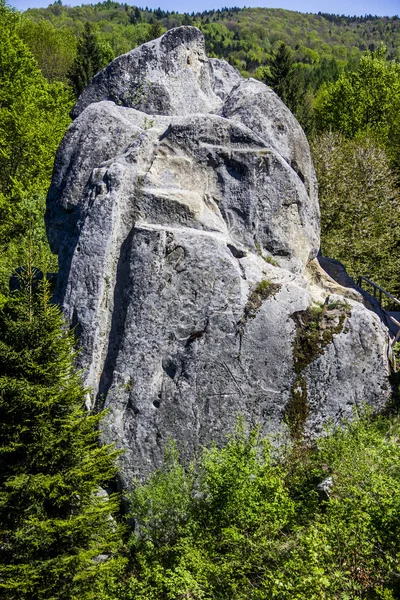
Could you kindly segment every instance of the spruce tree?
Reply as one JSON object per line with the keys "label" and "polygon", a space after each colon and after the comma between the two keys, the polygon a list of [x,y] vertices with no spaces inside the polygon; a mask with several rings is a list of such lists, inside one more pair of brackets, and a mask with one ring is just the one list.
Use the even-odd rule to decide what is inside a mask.
{"label": "spruce tree", "polygon": [[315,123],[312,105],[312,97],[305,87],[305,83],[300,72],[294,68],[294,60],[292,52],[288,46],[282,42],[274,55],[273,59],[270,64],[270,76],[266,78],[265,83],[271,87],[297,118],[308,136],[314,134]]}
{"label": "spruce tree", "polygon": [[282,41],[270,64],[270,70],[271,74],[267,81],[267,83],[289,107],[288,101],[293,95],[291,79],[292,81],[292,70],[294,62],[291,50]]}
{"label": "spruce tree", "polygon": [[78,43],[77,54],[76,58],[67,76],[71,84],[76,97],[78,97],[96,73],[106,66],[114,57],[113,52],[109,44],[101,41],[90,23],[86,21],[84,32]]}
{"label": "spruce tree", "polygon": [[6,600],[75,600],[104,598],[97,589],[105,572],[110,572],[116,562],[112,555],[118,544],[119,530],[112,516],[118,510],[115,496],[106,497],[99,488],[115,475],[115,452],[106,446],[98,447],[97,430],[102,414],[89,414],[84,407],[85,392],[79,375],[74,368],[73,335],[65,326],[59,308],[49,302],[46,284],[39,284],[41,291],[36,290],[33,270],[29,269],[22,278],[22,289],[12,294],[0,314],[0,597]]}

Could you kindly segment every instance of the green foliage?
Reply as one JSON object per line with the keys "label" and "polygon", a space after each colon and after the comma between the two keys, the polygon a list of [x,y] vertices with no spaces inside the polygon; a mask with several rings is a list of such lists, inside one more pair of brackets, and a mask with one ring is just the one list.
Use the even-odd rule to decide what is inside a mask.
{"label": "green foliage", "polygon": [[367,52],[361,58],[359,66],[354,72],[342,74],[335,83],[322,87],[317,96],[315,103],[315,108],[318,128],[323,131],[338,131],[350,139],[360,134],[368,135],[384,145],[389,156],[397,162],[400,157],[400,138],[398,133],[400,126],[400,63],[386,60],[386,48],[382,47],[374,52]]}
{"label": "green foliage", "polygon": [[[400,38],[400,20],[396,18],[335,18],[331,15],[302,14],[278,9],[240,9],[236,8],[202,12],[191,16],[163,11],[144,9],[108,1],[89,6],[71,7],[54,4],[45,9],[30,9],[25,13],[24,26],[20,28],[22,38],[27,42],[38,60],[43,72],[51,78],[57,73],[57,78],[64,81],[68,72],[77,96],[96,71],[105,65],[105,60],[101,60],[94,66],[88,64],[87,57],[81,57],[86,51],[82,42],[87,34],[85,28],[90,27],[98,45],[111,47],[114,55],[118,55],[158,36],[164,31],[183,24],[198,26],[204,33],[208,55],[226,59],[246,76],[252,75],[270,84],[297,117],[309,137],[314,135],[315,125],[313,95],[324,83],[334,85],[339,77],[347,77],[346,72],[354,71],[364,51],[378,47],[384,40],[390,58],[397,56],[397,48]],[[390,138],[399,146],[398,107],[393,107]],[[320,112],[325,97],[322,91],[317,103],[320,130],[327,127],[327,118]],[[76,52],[78,38],[82,41],[73,69],[68,71],[72,51]],[[360,69],[364,68],[365,56],[361,61]],[[47,38],[48,52],[44,52]],[[378,58],[380,50],[372,54]],[[379,97],[381,85],[376,88]],[[75,39],[75,51],[71,39]]]}
{"label": "green foliage", "polygon": [[312,150],[319,186],[319,196],[321,208],[321,241],[323,253],[343,262],[353,279],[362,274],[376,282],[395,295],[400,293],[398,247],[400,239],[399,218],[400,203],[399,182],[400,136],[400,63],[386,60],[386,48],[382,47],[378,50],[365,52],[356,71],[341,74],[336,82],[321,87],[314,102],[318,129],[330,132],[324,133],[313,141]]}
{"label": "green foliage", "polygon": [[12,293],[0,314],[0,583],[1,597],[8,600],[55,599],[94,599],[103,577],[109,573],[111,578],[114,565],[113,558],[101,563],[96,557],[114,552],[121,532],[112,516],[117,511],[117,499],[112,496],[106,499],[98,489],[115,475],[115,453],[108,446],[98,447],[97,430],[103,414],[88,414],[84,408],[85,393],[79,375],[74,370],[73,333],[67,330],[58,307],[49,303],[47,285],[35,283],[35,270],[29,265],[21,275],[21,291]]}
{"label": "green foliage", "polygon": [[205,449],[196,463],[184,468],[175,447],[169,445],[163,467],[151,475],[146,483],[137,483],[131,499],[131,518],[135,518],[135,529],[130,542],[130,566],[121,581],[113,586],[114,597],[123,600],[192,598],[197,600],[263,600],[383,598],[397,598],[400,591],[397,579],[399,564],[400,483],[398,438],[400,431],[399,418],[373,418],[368,412],[340,429],[331,429],[314,449],[302,450],[297,446],[278,452],[254,430],[246,434],[241,422],[222,448]]}
{"label": "green foliage", "polygon": [[69,122],[68,112],[71,106],[71,95],[61,83],[50,84],[41,73],[31,53],[17,34],[20,21],[19,16],[6,7],[3,0],[0,3],[0,301],[6,290],[8,277],[23,253],[28,229],[40,230],[34,239],[41,239],[40,246],[44,249],[44,227],[42,219],[44,196],[50,181],[55,152]]}
{"label": "green foliage", "polygon": [[342,429],[338,429],[319,441],[319,451],[312,459],[308,467],[314,475],[319,472],[332,477],[332,489],[322,493],[322,501],[309,525],[299,531],[299,544],[288,565],[295,577],[299,575],[299,566],[308,564],[308,572],[303,571],[304,581],[302,585],[305,594],[310,593],[312,598],[397,598],[400,591],[397,579],[399,560],[399,519],[400,503],[398,495],[400,476],[398,468],[399,447],[398,443],[399,425],[398,419],[369,419],[364,417]]}
{"label": "green foliage", "polygon": [[255,75],[263,79],[273,56],[282,42],[292,49],[296,69],[305,80],[305,88],[314,91],[325,81],[334,81],[343,69],[353,69],[365,50],[379,46],[383,41],[387,47],[389,56],[395,58],[400,38],[400,20],[395,17],[372,18],[342,17],[336,18],[332,15],[313,15],[278,9],[252,8],[242,9],[236,8],[206,11],[191,15],[164,11],[160,9],[151,10],[108,1],[102,3],[72,7],[53,4],[44,9],[29,9],[25,14],[28,19],[38,23],[43,20],[50,22],[57,30],[70,31],[77,38],[82,32],[86,21],[92,23],[101,39],[110,43],[116,56],[157,36],[149,29],[158,22],[166,30],[182,25],[192,25],[200,27],[205,35],[208,55],[224,58],[246,75]]}
{"label": "green foliage", "polygon": [[113,52],[109,44],[102,42],[95,32],[91,24],[86,21],[84,32],[78,43],[77,51],[77,55],[73,64],[68,74],[68,78],[74,91],[76,97],[78,97],[94,75],[108,64],[114,57]]}
{"label": "green foliage", "polygon": [[293,76],[293,71],[294,59],[291,50],[286,44],[282,42],[270,63],[270,75],[267,79],[266,83],[272,88],[289,107],[293,104],[297,104],[298,96],[300,92],[299,83],[298,79]]}
{"label": "green foliage", "polygon": [[46,189],[51,173],[55,152],[69,122],[69,118],[67,112],[71,105],[71,97],[61,84],[49,84],[40,71],[31,53],[16,34],[17,16],[6,8],[2,0],[0,4],[0,212],[2,222],[8,217],[7,210],[12,213],[12,209],[8,202],[16,202],[24,193]]}
{"label": "green foliage", "polygon": [[245,306],[243,315],[241,319],[241,323],[245,323],[249,319],[254,318],[265,300],[274,295],[280,290],[281,284],[273,283],[267,280],[261,280],[257,285],[254,290],[250,293],[249,297]]}
{"label": "green foliage", "polygon": [[260,441],[256,430],[247,435],[240,423],[235,432],[221,450],[216,447],[204,450],[199,462],[186,470],[182,467],[175,449],[169,450],[165,466],[151,476],[148,484],[137,485],[132,497],[132,514],[137,520],[137,534],[132,535],[131,546],[133,576],[123,598],[147,599],[152,598],[251,598],[258,585],[259,571],[273,561],[277,547],[274,541],[293,516],[294,506],[285,489],[281,471],[271,464],[269,443]]}
{"label": "green foliage", "polygon": [[293,313],[291,317],[294,321],[296,325],[296,336],[294,342],[294,370],[298,375],[321,354],[326,346],[332,342],[332,336],[342,331],[345,318],[351,315],[351,307],[343,303],[326,303],[321,306],[315,305],[305,310]]}
{"label": "green foliage", "polygon": [[48,244],[44,223],[45,201],[45,194],[33,194],[28,198],[23,198],[18,204],[18,213],[14,217],[14,223],[18,219],[22,226],[13,234],[3,240],[3,245],[0,246],[2,252],[0,256],[0,309],[8,297],[10,277],[17,266],[27,264],[30,256],[35,256],[35,267],[44,273],[56,273],[58,268],[57,257],[51,254]]}
{"label": "green foliage", "polygon": [[270,62],[269,69],[269,75],[265,76],[265,81],[278,95],[298,119],[303,128],[308,135],[313,134],[315,126],[311,94],[307,92],[305,81],[301,70],[296,69],[294,65],[294,57],[292,52],[288,46],[282,42]]}
{"label": "green foliage", "polygon": [[398,250],[400,239],[400,193],[386,151],[368,136],[360,136],[349,140],[339,133],[326,133],[315,140],[312,145],[312,152],[319,185],[319,197],[321,209],[321,243],[323,254],[342,261],[350,275],[354,278],[361,274],[376,282],[396,296],[400,293],[399,273],[400,269]]}
{"label": "green foliage", "polygon": [[35,58],[42,73],[50,82],[60,81],[67,83],[66,75],[71,67],[76,55],[77,49],[77,41],[76,37],[71,29],[56,27],[50,22],[43,19],[37,22],[31,20],[24,14],[19,21],[17,29],[18,35],[30,50]]}
{"label": "green foliage", "polygon": [[284,418],[290,433],[291,439],[297,443],[301,443],[304,437],[304,428],[310,413],[310,407],[308,397],[307,383],[305,377],[300,373],[296,376],[291,388],[290,399],[285,407]]}
{"label": "green foliage", "polygon": [[[83,412],[84,392],[73,366],[73,341],[56,307],[48,302],[48,290],[34,291],[32,256],[43,273],[56,268],[48,250],[43,224],[44,194],[49,182],[55,151],[69,122],[72,97],[64,84],[69,78],[77,95],[111,58],[160,35],[164,31],[185,23],[200,26],[210,55],[225,58],[245,75],[253,74],[271,84],[296,115],[308,134],[313,134],[312,94],[317,92],[315,104],[320,134],[312,146],[320,188],[323,252],[344,261],[351,274],[363,273],[398,295],[399,191],[393,168],[400,156],[400,70],[395,58],[400,37],[400,20],[309,15],[273,9],[227,9],[188,15],[139,9],[111,1],[71,8],[56,2],[45,9],[33,9],[21,16],[0,3],[0,332],[0,595],[7,600],[149,600],[208,599],[219,600],[399,598],[400,514],[399,421],[363,417],[320,440],[316,449],[306,449],[299,440],[309,410],[306,381],[301,372],[342,326],[347,307],[328,306],[300,315],[294,350],[296,377],[286,415],[295,442],[292,448],[278,452],[254,430],[247,434],[241,423],[222,448],[206,448],[195,463],[184,466],[174,445],[168,447],[164,466],[143,483],[137,481],[131,499],[131,519],[136,520],[127,555],[113,556],[121,533],[111,516],[117,509],[115,497],[106,501],[96,491],[116,473],[111,449],[98,447],[96,432],[101,416]],[[251,292],[243,318],[253,318],[264,301],[280,288],[265,280]],[[22,279],[22,291],[7,297],[6,289],[13,267],[30,264]],[[374,50],[384,38],[390,61],[383,50]],[[103,563],[95,559],[102,553],[113,557]]]}
{"label": "green foliage", "polygon": [[258,255],[267,263],[273,266],[279,266],[279,262],[270,255],[265,255],[262,250],[260,244],[257,242],[255,242],[255,248]]}
{"label": "green foliage", "polygon": [[264,256],[263,257],[264,261],[273,266],[274,266],[278,267],[279,265],[278,261],[271,256],[270,255]]}
{"label": "green foliage", "polygon": [[161,21],[155,21],[155,22],[151,24],[149,32],[149,40],[157,39],[159,37],[165,32],[165,30],[163,26]]}

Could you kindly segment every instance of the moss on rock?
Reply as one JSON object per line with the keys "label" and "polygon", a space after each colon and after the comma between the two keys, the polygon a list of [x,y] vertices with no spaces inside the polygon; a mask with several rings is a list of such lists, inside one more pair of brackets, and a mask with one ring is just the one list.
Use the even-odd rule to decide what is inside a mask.
{"label": "moss on rock", "polygon": [[340,302],[329,303],[327,302],[323,305],[310,306],[307,310],[294,313],[291,317],[294,321],[296,326],[296,335],[293,343],[294,363],[294,369],[296,376],[291,389],[291,397],[285,409],[285,418],[293,439],[300,439],[303,434],[304,428],[309,412],[309,408],[306,379],[303,374],[304,370],[323,353],[325,348],[332,342],[334,334],[342,333],[345,319],[351,315],[351,308],[348,304]]}
{"label": "moss on rock", "polygon": [[280,284],[273,283],[267,280],[263,280],[258,283],[256,287],[251,293],[245,306],[242,320],[245,322],[250,318],[254,318],[265,300],[270,297],[276,294],[281,288]]}

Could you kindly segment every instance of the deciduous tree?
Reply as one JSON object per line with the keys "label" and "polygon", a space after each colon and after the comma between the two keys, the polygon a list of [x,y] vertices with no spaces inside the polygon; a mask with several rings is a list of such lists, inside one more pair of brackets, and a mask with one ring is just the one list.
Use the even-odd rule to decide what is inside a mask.
{"label": "deciduous tree", "polygon": [[41,73],[31,53],[17,34],[20,16],[5,6],[4,0],[0,0],[0,294],[4,292],[4,280],[9,278],[10,272],[6,273],[11,256],[15,255],[15,245],[22,242],[33,217],[40,213],[37,209],[37,199],[44,196],[49,185],[55,153],[59,143],[70,121],[68,113],[72,104],[72,95],[62,83],[50,84]]}
{"label": "deciduous tree", "polygon": [[314,140],[312,147],[313,158],[319,184],[319,197],[321,208],[321,242],[323,254],[344,262],[349,273],[355,278],[359,275],[364,275],[379,283],[390,292],[396,295],[400,294],[400,260],[398,249],[400,242],[400,192],[385,149],[369,136],[360,136],[354,139],[346,139],[341,133],[326,133]]}
{"label": "deciduous tree", "polygon": [[372,136],[385,146],[386,150],[394,165],[398,168],[400,156],[400,62],[386,60],[386,48],[382,47],[374,51],[367,51],[360,60],[359,66],[355,71],[342,73],[336,82],[322,87],[317,96],[315,103],[315,107],[317,127],[320,131],[337,131],[350,138],[362,133]]}

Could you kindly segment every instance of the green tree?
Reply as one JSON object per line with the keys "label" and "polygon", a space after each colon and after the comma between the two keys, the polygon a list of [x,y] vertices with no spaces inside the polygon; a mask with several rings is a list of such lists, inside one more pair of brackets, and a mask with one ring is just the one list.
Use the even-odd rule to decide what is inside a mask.
{"label": "green tree", "polygon": [[83,34],[78,42],[77,55],[73,64],[68,74],[68,78],[74,91],[76,97],[78,97],[94,75],[108,64],[114,57],[110,44],[102,42],[91,23],[86,22]]}
{"label": "green tree", "polygon": [[317,127],[319,131],[337,131],[350,138],[362,133],[367,133],[375,138],[384,145],[388,154],[397,166],[400,158],[400,77],[400,63],[386,60],[386,48],[382,47],[374,52],[368,51],[364,54],[357,69],[349,73],[342,73],[336,82],[322,87],[317,95],[315,102],[315,107]]}
{"label": "green tree", "polygon": [[61,81],[68,84],[67,73],[71,67],[75,58],[77,50],[77,41],[75,36],[71,29],[64,27],[56,27],[48,21],[43,19],[37,22],[31,20],[24,13],[19,21],[17,31],[19,36],[33,54],[43,74],[49,82]]}
{"label": "green tree", "polygon": [[319,186],[319,197],[321,208],[321,246],[324,255],[341,260],[353,278],[364,274],[395,295],[400,295],[399,273],[400,269],[400,260],[398,249],[400,242],[400,192],[385,149],[367,135],[350,140],[338,133],[326,133],[314,140],[311,148]]}
{"label": "green tree", "polygon": [[32,254],[35,256],[35,266],[43,272],[47,273],[51,272],[55,273],[58,269],[57,257],[51,253],[48,243],[47,237],[44,225],[44,218],[46,199],[44,193],[37,193],[23,198],[17,205],[18,214],[16,218],[21,219],[21,233],[17,235],[12,235],[7,239],[5,239],[2,248],[3,251],[0,257],[0,310],[6,301],[9,293],[9,283],[10,277],[17,265],[24,265]]}
{"label": "green tree", "polygon": [[271,87],[288,106],[291,104],[297,103],[297,99],[300,92],[298,84],[298,80],[293,80],[292,73],[294,62],[293,54],[291,50],[283,41],[279,46],[270,63],[270,75],[267,80],[267,84]]}
{"label": "green tree", "polygon": [[[31,53],[18,36],[19,15],[6,7],[4,0],[0,0],[0,272],[8,262],[10,247],[17,240],[23,240],[33,214],[37,213],[37,197],[44,194],[49,185],[55,152],[70,121],[68,114],[72,104],[71,94],[62,83],[49,84],[40,71]],[[3,275],[0,274],[0,294],[5,292]]]}
{"label": "green tree", "polygon": [[[301,511],[311,494],[315,494],[315,480],[323,481],[326,485],[320,486],[320,501],[309,524],[296,530],[292,542],[292,552],[281,572],[282,581],[289,577],[293,585],[293,597],[314,599],[349,598],[381,599],[392,600],[399,598],[400,590],[398,571],[400,564],[400,476],[398,468],[399,452],[399,419],[397,415],[390,418],[373,416],[369,410],[364,415],[327,432],[317,443],[318,449],[303,467],[303,498],[296,510]],[[287,592],[282,598],[291,597]]]}
{"label": "green tree", "polygon": [[149,600],[185,598],[202,599],[234,598],[238,600],[267,597],[263,589],[262,574],[280,553],[282,532],[294,518],[294,504],[285,488],[283,470],[272,462],[270,443],[261,440],[256,429],[247,436],[241,423],[223,448],[214,447],[204,450],[197,463],[185,469],[174,445],[168,445],[164,467],[151,475],[147,484],[137,484],[131,498],[131,516],[137,522],[131,540],[131,577],[121,584],[116,595],[122,599]]}
{"label": "green tree", "polygon": [[59,84],[50,85],[42,75],[32,55],[16,33],[17,15],[5,7],[4,0],[0,0],[0,198],[4,201],[19,199],[24,191],[43,189],[47,187],[51,173],[55,151],[69,122],[68,111],[71,104],[71,98],[63,86]]}
{"label": "green tree", "polygon": [[149,41],[155,39],[159,38],[165,31],[161,21],[155,21],[150,25],[149,36]]}
{"label": "green tree", "polygon": [[367,598],[392,600],[399,597],[398,570],[400,566],[400,475],[398,466],[400,457],[398,417],[378,418],[367,412],[336,429],[332,428],[311,447],[296,445],[279,451],[253,431],[247,436],[240,427],[223,447],[204,450],[196,463],[185,469],[174,446],[169,446],[163,467],[151,475],[147,482],[137,485],[132,497],[132,516],[135,520],[135,530],[132,536],[130,573],[121,578],[114,589],[114,596],[121,600],[175,600],[180,597],[198,600],[319,600]]}
{"label": "green tree", "polygon": [[118,545],[119,529],[112,515],[118,510],[115,496],[105,498],[99,488],[115,475],[115,452],[106,446],[98,447],[98,427],[103,414],[90,414],[84,410],[85,393],[80,377],[74,370],[73,334],[65,327],[59,308],[49,303],[47,286],[38,284],[31,264],[21,276],[21,291],[12,293],[0,314],[0,596],[6,600],[74,600],[99,598],[98,589],[104,572],[112,572],[116,561],[110,557]]}
{"label": "green tree", "polygon": [[295,68],[293,53],[289,47],[283,41],[279,46],[269,65],[270,75],[266,77],[265,81],[277,94],[298,119],[307,134],[312,135],[314,131],[314,119],[311,93],[306,90],[304,79],[300,71]]}

